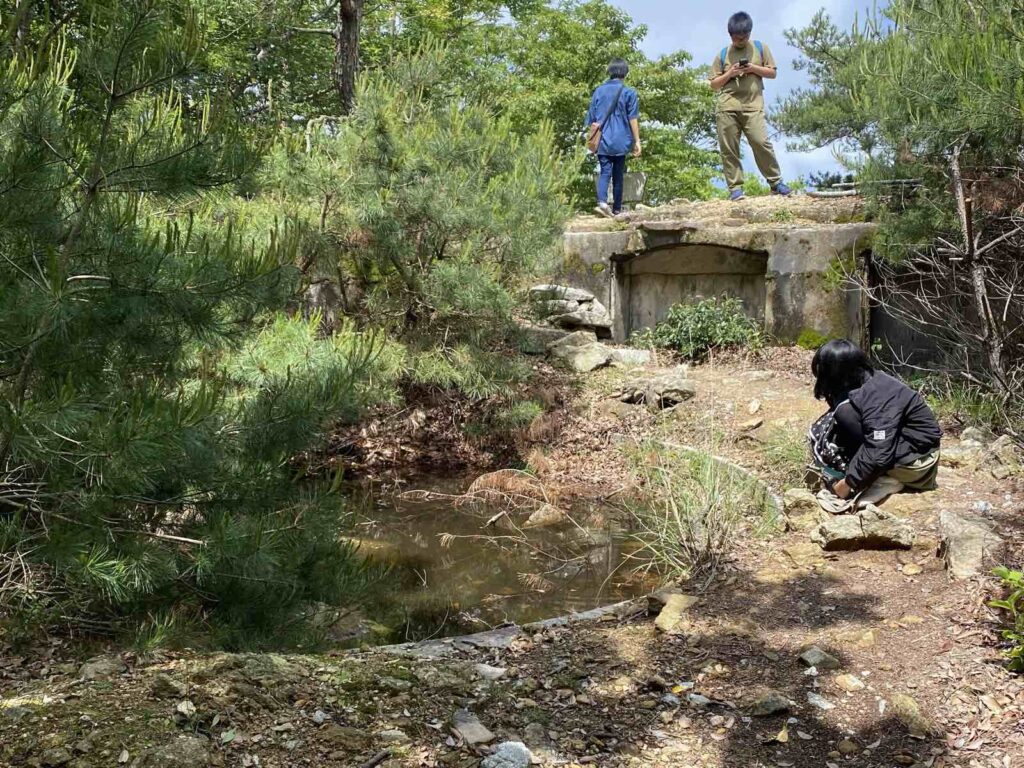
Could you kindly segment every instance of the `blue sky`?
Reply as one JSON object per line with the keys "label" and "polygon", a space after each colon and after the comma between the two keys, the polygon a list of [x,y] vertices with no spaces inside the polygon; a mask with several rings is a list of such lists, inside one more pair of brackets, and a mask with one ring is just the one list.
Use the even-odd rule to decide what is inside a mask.
{"label": "blue sky", "polygon": [[[650,57],[682,49],[692,53],[696,63],[708,63],[729,41],[726,29],[727,18],[735,11],[746,10],[754,19],[754,37],[769,45],[779,65],[779,78],[766,82],[766,98],[769,104],[792,88],[806,84],[804,73],[792,71],[791,63],[797,52],[786,43],[782,30],[806,25],[818,9],[825,8],[841,28],[851,27],[858,13],[863,18],[864,12],[873,6],[869,0],[735,0],[734,5],[685,0],[610,0],[614,4],[630,14],[635,22],[648,25],[649,32],[641,47]],[[786,138],[778,135],[774,140],[785,178],[792,179],[811,171],[838,168],[839,165],[828,148],[808,153],[790,151],[785,148]],[[751,170],[757,169],[747,151],[743,163]]]}

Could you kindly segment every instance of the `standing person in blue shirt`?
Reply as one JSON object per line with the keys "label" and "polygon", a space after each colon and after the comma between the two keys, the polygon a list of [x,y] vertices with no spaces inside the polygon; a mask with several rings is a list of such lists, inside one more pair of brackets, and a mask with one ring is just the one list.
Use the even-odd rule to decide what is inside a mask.
{"label": "standing person in blue shirt", "polygon": [[[597,206],[595,210],[599,215],[611,217],[622,212],[623,184],[627,155],[631,153],[633,157],[641,157],[641,146],[638,121],[639,111],[639,99],[636,91],[623,83],[629,71],[628,65],[622,58],[615,58],[608,65],[608,80],[596,88],[593,94],[587,116],[586,124],[588,133],[596,123],[600,128],[600,143],[596,153],[601,167],[597,183]],[[609,181],[613,187],[613,206],[608,205]]]}

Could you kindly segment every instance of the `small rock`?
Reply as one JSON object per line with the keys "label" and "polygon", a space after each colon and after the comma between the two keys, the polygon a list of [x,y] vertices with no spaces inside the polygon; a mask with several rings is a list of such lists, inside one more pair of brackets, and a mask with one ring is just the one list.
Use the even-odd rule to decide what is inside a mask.
{"label": "small rock", "polygon": [[611,363],[616,366],[625,367],[641,367],[652,363],[653,355],[650,350],[623,348],[613,348],[611,351]]}
{"label": "small rock", "polygon": [[990,473],[994,479],[1000,480],[1004,480],[1008,478],[1012,475],[1012,470],[1008,467],[1004,465],[997,465],[990,470]]}
{"label": "small rock", "polygon": [[895,694],[890,698],[889,703],[892,711],[895,716],[907,729],[910,736],[917,738],[925,738],[931,735],[936,735],[937,731],[931,721],[922,714],[919,706],[913,698],[904,694]]}
{"label": "small rock", "polygon": [[700,694],[691,693],[687,695],[687,701],[691,704],[698,707],[706,707],[712,705],[712,700],[709,698]]}
{"label": "small rock", "polygon": [[62,747],[45,750],[40,759],[43,766],[51,767],[54,766],[62,766],[68,763],[72,760],[72,756],[68,750]]}
{"label": "small rock", "polygon": [[851,674],[843,674],[836,677],[834,681],[839,688],[847,692],[854,692],[862,690],[867,686],[858,678]]}
{"label": "small rock", "polygon": [[675,630],[682,620],[686,612],[700,600],[696,597],[682,594],[670,595],[655,622],[656,628],[662,632],[669,633]]}
{"label": "small rock", "polygon": [[503,742],[496,747],[492,753],[482,761],[481,768],[529,768],[533,762],[533,756],[529,749],[521,742]]}
{"label": "small rock", "polygon": [[852,739],[847,738],[840,741],[837,746],[837,751],[846,756],[852,755],[857,753],[860,751],[860,747]]}
{"label": "small rock", "polygon": [[382,743],[389,744],[404,744],[409,742],[410,740],[409,736],[403,731],[399,729],[390,729],[381,732],[378,734],[378,738]]}
{"label": "small rock", "polygon": [[786,519],[786,526],[788,530],[799,531],[811,531],[827,519],[827,515],[820,506],[814,493],[805,488],[792,488],[785,491],[783,498],[783,508]]}
{"label": "small rock", "polygon": [[913,576],[921,574],[923,572],[923,568],[916,564],[912,563],[908,563],[903,566],[901,570],[904,575],[909,576]]}
{"label": "small rock", "polygon": [[474,714],[467,710],[461,709],[455,712],[452,719],[452,727],[468,745],[486,744],[495,739],[494,734],[487,729]]}
{"label": "small rock", "polygon": [[536,528],[543,528],[552,527],[560,525],[566,521],[568,517],[564,511],[550,504],[544,504],[534,511],[523,524],[523,529]]}
{"label": "small rock", "polygon": [[317,736],[321,739],[328,742],[331,746],[344,748],[350,751],[358,752],[367,748],[371,740],[369,735],[361,729],[329,723],[317,731]]}
{"label": "small rock", "polygon": [[745,421],[738,425],[739,430],[745,432],[754,431],[764,424],[764,419],[760,417],[756,417],[756,418]]}
{"label": "small rock", "polygon": [[474,666],[475,673],[482,679],[492,682],[499,680],[506,676],[507,672],[507,668],[491,666],[486,664],[479,663]]}
{"label": "small rock", "polygon": [[748,709],[748,715],[756,717],[761,717],[784,713],[789,711],[792,706],[792,702],[784,695],[776,691],[771,691],[759,697]]}
{"label": "small rock", "polygon": [[183,683],[175,680],[165,673],[161,673],[156,676],[153,681],[151,687],[151,691],[153,695],[159,698],[174,698],[179,699],[184,697],[187,693],[187,686]]}
{"label": "small rock", "polygon": [[835,670],[841,667],[840,661],[816,646],[812,646],[801,654],[799,658],[803,663],[809,667],[814,667],[820,670]]}
{"label": "small rock", "polygon": [[967,427],[962,431],[960,438],[962,442],[967,442],[978,443],[983,445],[987,443],[989,439],[989,435],[978,427]]}
{"label": "small rock", "polygon": [[81,666],[78,672],[78,677],[88,681],[108,679],[125,672],[127,668],[120,656],[100,656],[89,660]]}
{"label": "small rock", "polygon": [[668,601],[671,596],[683,594],[678,587],[665,587],[654,592],[648,595],[648,611],[649,615],[654,615],[658,614]]}
{"label": "small rock", "polygon": [[752,416],[756,414],[760,411],[761,407],[761,403],[758,399],[753,399],[748,405],[747,412]]}
{"label": "small rock", "polygon": [[318,725],[322,725],[329,719],[329,715],[322,710],[318,709],[313,713],[312,718],[313,722]]}
{"label": "small rock", "polygon": [[834,704],[823,697],[819,694],[812,692],[808,692],[807,697],[808,703],[817,708],[826,711],[836,708]]}

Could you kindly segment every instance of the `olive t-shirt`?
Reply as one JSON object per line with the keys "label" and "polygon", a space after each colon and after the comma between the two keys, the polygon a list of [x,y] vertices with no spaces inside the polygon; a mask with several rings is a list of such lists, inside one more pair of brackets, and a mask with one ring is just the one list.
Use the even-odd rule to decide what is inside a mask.
{"label": "olive t-shirt", "polygon": [[[720,89],[717,95],[717,107],[719,111],[759,111],[764,109],[763,93],[764,89],[762,77],[752,74],[744,74],[731,80]],[[738,49],[731,45],[727,48],[724,68],[721,58],[721,48],[715,55],[711,69],[711,79],[720,76],[733,64],[745,58],[752,64],[775,68],[776,63],[767,45],[762,44],[763,60],[753,42],[749,40],[744,48]]]}

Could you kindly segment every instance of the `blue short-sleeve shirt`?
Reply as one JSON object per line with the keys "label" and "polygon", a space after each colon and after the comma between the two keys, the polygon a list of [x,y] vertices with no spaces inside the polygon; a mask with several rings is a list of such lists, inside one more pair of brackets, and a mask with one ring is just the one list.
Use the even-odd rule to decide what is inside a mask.
{"label": "blue short-sleeve shirt", "polygon": [[[629,125],[629,120],[639,118],[639,101],[637,91],[626,85],[621,90],[614,110],[604,127],[597,155],[622,156],[627,154],[632,150],[633,144],[632,132]],[[596,88],[593,94],[587,116],[585,128],[588,132],[592,123],[601,122],[623,84],[621,80],[609,80]]]}

